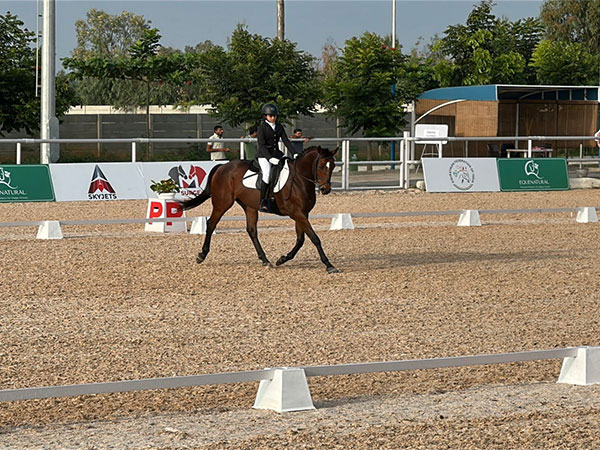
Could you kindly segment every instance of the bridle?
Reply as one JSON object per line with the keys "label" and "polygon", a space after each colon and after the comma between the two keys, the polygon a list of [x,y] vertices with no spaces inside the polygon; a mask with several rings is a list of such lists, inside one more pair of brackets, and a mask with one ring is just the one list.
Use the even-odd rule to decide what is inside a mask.
{"label": "bridle", "polygon": [[[314,179],[309,178],[301,174],[298,174],[296,168],[296,163],[293,166],[293,174],[291,179],[290,186],[293,186],[294,180],[297,175],[304,180],[314,185],[320,189],[324,187],[325,183],[319,183],[317,179],[317,172],[318,164],[319,160],[325,158],[317,153],[317,157],[315,159],[312,172],[314,175]],[[286,201],[290,198],[292,193],[292,189],[290,189],[288,197],[287,196]],[[295,160],[297,164],[298,160]]]}

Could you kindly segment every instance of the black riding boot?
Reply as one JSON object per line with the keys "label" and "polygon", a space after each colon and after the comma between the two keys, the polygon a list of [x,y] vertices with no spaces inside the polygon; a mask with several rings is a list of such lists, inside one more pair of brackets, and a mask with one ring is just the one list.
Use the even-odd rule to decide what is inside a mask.
{"label": "black riding boot", "polygon": [[260,190],[260,203],[259,210],[263,212],[269,212],[268,204],[268,200],[269,184],[264,182],[262,182]]}

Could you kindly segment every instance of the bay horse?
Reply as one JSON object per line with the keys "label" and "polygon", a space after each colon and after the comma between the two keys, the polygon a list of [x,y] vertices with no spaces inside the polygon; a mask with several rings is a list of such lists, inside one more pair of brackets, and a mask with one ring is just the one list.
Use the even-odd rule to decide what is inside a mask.
{"label": "bay horse", "polygon": [[[326,267],[328,273],[340,272],[330,262],[323,249],[319,238],[310,224],[308,217],[316,202],[315,185],[323,195],[331,193],[331,177],[335,164],[336,149],[332,151],[319,146],[307,148],[296,160],[288,160],[290,172],[288,180],[281,190],[273,196],[280,215],[288,216],[295,221],[296,243],[289,253],[280,257],[276,263],[277,267],[294,258],[303,245],[307,234],[317,249],[321,260]],[[213,210],[207,221],[207,228],[203,246],[196,259],[197,263],[202,263],[209,253],[212,234],[223,215],[237,202],[245,212],[247,232],[264,267],[271,265],[258,239],[257,225],[260,196],[259,190],[245,187],[241,182],[250,166],[250,161],[234,160],[224,164],[215,166],[209,174],[205,190],[197,196],[182,203],[183,210],[187,210],[200,205],[211,197]]]}

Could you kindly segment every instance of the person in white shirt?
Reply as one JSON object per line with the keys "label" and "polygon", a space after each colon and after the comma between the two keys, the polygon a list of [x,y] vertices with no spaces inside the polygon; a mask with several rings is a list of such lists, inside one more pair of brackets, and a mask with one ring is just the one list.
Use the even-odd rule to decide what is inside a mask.
{"label": "person in white shirt", "polygon": [[217,142],[223,138],[223,133],[224,131],[221,125],[216,125],[214,128],[214,134],[208,139],[213,139],[218,141],[216,142],[208,142],[207,147],[207,152],[209,152],[211,157],[211,161],[227,161],[227,158],[225,152],[230,152],[231,149],[225,147],[223,142]]}

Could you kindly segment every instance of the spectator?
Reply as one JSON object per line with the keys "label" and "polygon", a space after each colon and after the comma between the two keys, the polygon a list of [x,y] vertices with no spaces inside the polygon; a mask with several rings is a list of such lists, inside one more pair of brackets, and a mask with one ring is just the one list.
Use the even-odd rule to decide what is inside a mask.
{"label": "spectator", "polygon": [[[244,160],[253,160],[255,157],[257,149],[257,142],[250,142],[245,144],[245,151]],[[244,136],[241,136],[242,139],[255,138],[257,137],[257,126],[253,126],[248,129],[248,134]]]}
{"label": "spectator", "polygon": [[304,142],[297,141],[292,143],[296,151],[296,153],[302,153],[303,151],[303,145],[307,143],[313,137],[304,137],[302,133],[303,133],[301,128],[297,128],[293,130],[293,134],[290,137],[290,139],[300,139],[304,138]]}
{"label": "spectator", "polygon": [[[225,152],[231,152],[230,148],[225,147],[223,142],[209,142],[207,145],[207,152],[210,153],[211,161],[227,161],[227,157]],[[214,134],[208,139],[222,140],[224,131],[221,125],[216,125],[214,128]]]}

